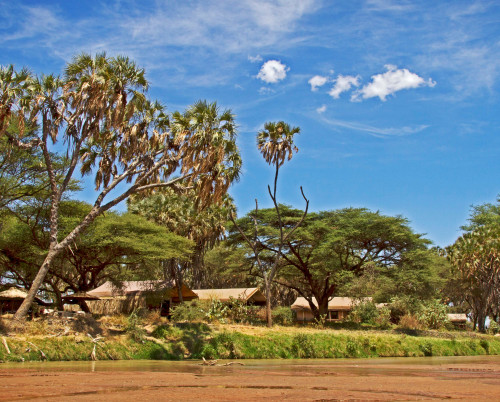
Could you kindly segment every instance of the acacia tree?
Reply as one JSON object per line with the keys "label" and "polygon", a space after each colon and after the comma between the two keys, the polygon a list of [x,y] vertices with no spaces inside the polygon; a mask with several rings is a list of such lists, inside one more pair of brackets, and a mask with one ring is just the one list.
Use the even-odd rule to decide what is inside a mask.
{"label": "acacia tree", "polygon": [[[347,208],[339,210],[309,213],[292,235],[286,238],[281,250],[281,267],[275,279],[276,283],[292,289],[307,300],[316,319],[328,313],[328,303],[331,298],[342,294],[353,281],[363,276],[367,267],[376,268],[382,273],[405,276],[407,286],[413,288],[420,295],[424,293],[422,288],[428,286],[432,280],[424,277],[429,274],[425,260],[428,242],[412,231],[405,218],[387,216],[361,208]],[[279,221],[284,228],[292,229],[301,219],[303,212],[280,204],[281,219],[278,221],[275,210],[271,208],[259,211],[258,215],[253,215],[259,226],[261,236],[266,235],[265,252],[273,249],[266,244],[279,242]],[[250,217],[239,220],[241,227],[249,227]]]}
{"label": "acacia tree", "polygon": [[[226,192],[235,171],[239,171],[239,157],[234,132],[223,136],[209,130],[205,131],[194,125],[170,125],[169,117],[160,103],[146,99],[147,82],[144,71],[126,57],[108,57],[103,53],[94,57],[84,54],[77,56],[66,67],[63,79],[53,75],[34,77],[25,71],[17,73],[12,66],[0,69],[0,136],[6,136],[12,145],[20,149],[39,147],[42,151],[50,184],[51,211],[50,218],[50,242],[46,256],[24,302],[15,314],[17,321],[24,318],[52,263],[97,216],[137,192],[150,191],[155,188],[182,185],[196,188],[201,205],[220,198]],[[90,212],[62,239],[58,238],[59,207],[62,196],[71,181],[78,166],[82,175],[92,174],[98,194]],[[66,146],[68,163],[63,179],[59,183],[55,174],[51,146],[59,140]],[[19,135],[12,135],[8,130],[12,115],[17,115],[20,122]],[[39,126],[36,137],[28,141],[24,136],[26,123]]]}
{"label": "acacia tree", "polygon": [[[276,239],[271,240],[264,234],[260,232],[257,218],[259,214],[258,200],[255,200],[256,208],[251,218],[254,223],[253,234],[247,234],[235,220],[234,215],[231,213],[231,220],[245,241],[251,249],[260,274],[264,282],[266,298],[266,316],[268,328],[272,326],[271,302],[271,287],[281,262],[283,247],[303,221],[308,212],[309,200],[305,197],[302,187],[299,188],[306,203],[304,212],[300,220],[292,227],[286,230],[283,223],[279,205],[277,199],[277,184],[280,168],[286,160],[292,159],[293,151],[298,152],[298,148],[294,145],[293,137],[301,131],[299,127],[290,127],[286,122],[279,122],[269,122],[264,125],[264,129],[257,134],[257,146],[267,163],[275,166],[275,175],[273,188],[268,184],[268,192],[273,202],[277,220],[277,225],[279,234]],[[271,258],[261,258],[262,250],[272,253]]]}
{"label": "acacia tree", "polygon": [[[109,212],[96,218],[86,230],[78,236],[74,243],[54,260],[40,290],[53,296],[59,307],[62,308],[62,295],[69,291],[75,293],[88,291],[95,288],[107,280],[115,282],[125,279],[151,277],[151,273],[157,273],[158,260],[167,258],[188,259],[192,249],[192,241],[175,235],[166,228],[149,221],[145,218],[126,213]],[[16,282],[29,289],[42,261],[49,242],[47,231],[47,211],[35,211],[24,221],[10,218],[5,225],[5,229],[0,235],[0,263],[4,270],[3,276],[9,283]],[[60,208],[60,237],[62,238],[91,210],[91,205],[77,201],[63,201]]]}

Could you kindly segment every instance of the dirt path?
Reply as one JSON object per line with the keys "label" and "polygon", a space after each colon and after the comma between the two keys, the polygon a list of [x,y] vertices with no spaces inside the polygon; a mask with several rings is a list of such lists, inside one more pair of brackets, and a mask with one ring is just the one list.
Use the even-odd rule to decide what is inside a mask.
{"label": "dirt path", "polygon": [[31,400],[63,401],[68,400],[117,401],[147,400],[214,401],[296,400],[305,401],[363,401],[460,399],[464,401],[500,401],[500,358],[483,362],[468,364],[413,364],[366,362],[338,365],[334,363],[310,364],[306,362],[291,366],[266,365],[258,367],[244,366],[216,367],[202,367],[192,363],[190,370],[174,371],[101,371],[91,372],[17,368],[0,366],[0,401]]}

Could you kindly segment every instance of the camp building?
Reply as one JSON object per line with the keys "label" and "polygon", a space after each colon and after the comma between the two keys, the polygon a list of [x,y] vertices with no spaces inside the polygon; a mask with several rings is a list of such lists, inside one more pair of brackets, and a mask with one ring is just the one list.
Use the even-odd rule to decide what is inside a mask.
{"label": "camp building", "polygon": [[[147,280],[149,281],[124,281],[117,285],[109,281],[95,289],[86,293],[99,299],[97,300],[89,300],[86,302],[92,314],[109,315],[120,313],[129,314],[137,308],[160,309],[162,316],[170,316],[170,306],[179,303],[180,299],[177,287],[174,281]],[[198,297],[190,288],[183,284],[181,289],[183,301],[187,301],[198,298]]]}
{"label": "camp building", "polygon": [[[328,310],[327,321],[340,321],[346,318],[355,305],[361,301],[358,299],[347,297],[333,297],[328,303]],[[314,318],[309,302],[303,297],[297,297],[297,298],[291,307],[296,313],[296,319],[303,322],[312,321]],[[371,301],[371,298],[363,298],[364,301]],[[317,307],[319,305],[314,298],[314,303]]]}
{"label": "camp building", "polygon": [[263,293],[257,288],[235,288],[231,289],[197,289],[193,290],[200,300],[218,300],[224,302],[228,302],[232,299],[237,299],[245,301],[247,305],[265,306],[266,302],[266,299]]}

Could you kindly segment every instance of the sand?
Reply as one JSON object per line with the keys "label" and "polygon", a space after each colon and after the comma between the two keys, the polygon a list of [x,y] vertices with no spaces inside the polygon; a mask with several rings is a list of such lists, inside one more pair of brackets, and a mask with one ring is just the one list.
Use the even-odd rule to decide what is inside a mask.
{"label": "sand", "polygon": [[403,359],[341,361],[309,361],[257,364],[243,361],[244,365],[204,367],[195,362],[186,362],[177,366],[134,366],[133,362],[121,367],[114,362],[108,365],[79,367],[73,372],[71,364],[58,366],[0,365],[0,401],[35,400],[65,401],[70,400],[108,401],[165,400],[188,401],[273,401],[284,400],[307,401],[360,401],[429,400],[500,401],[500,357],[490,357],[483,359],[452,359],[407,361]]}

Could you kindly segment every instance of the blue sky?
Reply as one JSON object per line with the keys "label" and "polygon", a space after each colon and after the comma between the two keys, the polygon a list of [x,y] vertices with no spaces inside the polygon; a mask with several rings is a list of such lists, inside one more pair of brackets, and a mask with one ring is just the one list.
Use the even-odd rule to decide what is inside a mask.
{"label": "blue sky", "polygon": [[[27,66],[36,73],[59,73],[75,53],[107,51],[109,55],[125,54],[144,67],[151,82],[150,96],[161,100],[170,111],[179,110],[203,98],[235,112],[244,167],[241,180],[231,190],[241,214],[252,208],[256,197],[262,207],[271,206],[266,187],[274,173],[256,150],[255,135],[265,122],[283,120],[302,129],[296,142],[300,150],[282,170],[279,187],[279,201],[303,208],[299,185],[303,186],[312,210],[326,210],[350,206],[363,207],[409,218],[413,228],[443,247],[453,242],[460,233],[459,226],[466,222],[470,205],[494,201],[500,191],[499,160],[500,2],[492,1],[293,0],[159,1],[0,1],[0,65]],[[81,196],[91,202],[93,193],[90,186]]]}

